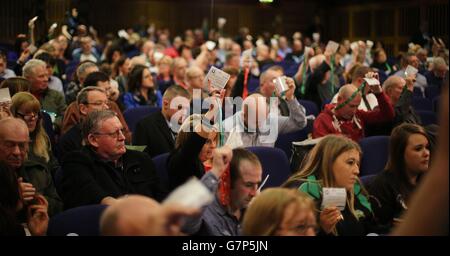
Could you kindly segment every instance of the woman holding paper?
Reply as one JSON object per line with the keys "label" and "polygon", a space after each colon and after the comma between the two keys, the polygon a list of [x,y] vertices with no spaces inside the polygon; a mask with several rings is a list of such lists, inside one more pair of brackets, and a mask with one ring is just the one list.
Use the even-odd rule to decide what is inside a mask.
{"label": "woman holding paper", "polygon": [[361,150],[358,144],[346,137],[333,135],[329,135],[324,137],[312,150],[309,154],[308,160],[297,173],[290,177],[284,185],[286,187],[297,188],[311,196],[315,202],[317,206],[321,210],[318,217],[320,228],[319,235],[365,235],[374,231],[374,219],[371,205],[368,199],[368,195],[364,188],[362,187],[358,178],[361,155]]}
{"label": "woman holding paper", "polygon": [[210,122],[214,122],[216,115],[219,111],[219,107],[215,99],[220,97],[223,100],[224,91],[220,92],[217,90],[213,92],[212,102],[216,102],[216,104],[212,104],[208,112],[204,115],[196,114],[187,117],[181,126],[179,130],[175,144],[175,150],[170,155],[167,161],[169,180],[169,189],[171,190],[184,183],[189,177],[194,176],[201,178],[205,172],[211,168],[212,152],[216,147],[218,139],[218,129]]}
{"label": "woman holding paper", "polygon": [[424,173],[428,172],[430,156],[429,143],[425,129],[418,125],[405,123],[395,128],[392,132],[390,139],[390,143],[389,158],[384,171],[378,174],[374,181],[367,187],[373,198],[372,204],[377,221],[382,225],[386,227],[388,231],[401,221],[399,216],[407,210],[411,196],[419,183]]}

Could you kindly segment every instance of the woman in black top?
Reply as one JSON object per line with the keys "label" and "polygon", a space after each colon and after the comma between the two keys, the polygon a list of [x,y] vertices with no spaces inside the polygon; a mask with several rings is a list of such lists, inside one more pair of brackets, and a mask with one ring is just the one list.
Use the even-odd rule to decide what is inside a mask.
{"label": "woman in black top", "polygon": [[373,197],[372,203],[377,221],[382,225],[387,227],[387,231],[400,221],[401,214],[408,208],[410,197],[415,190],[420,179],[423,174],[428,171],[430,157],[429,142],[424,128],[418,125],[405,123],[395,128],[392,132],[390,142],[389,158],[384,171],[378,175],[368,187],[369,192]]}
{"label": "woman in black top", "polygon": [[[180,128],[176,139],[174,151],[172,151],[167,161],[169,180],[169,189],[172,190],[186,181],[193,176],[201,178],[205,172],[209,170],[211,166],[212,152],[216,146],[218,138],[217,127],[213,126],[212,124],[215,118],[219,108],[212,104],[209,110],[205,115],[196,114],[189,116],[183,123]],[[225,92],[222,90],[220,94],[219,91],[213,92],[214,96],[209,98],[214,102],[219,95],[222,100]]]}

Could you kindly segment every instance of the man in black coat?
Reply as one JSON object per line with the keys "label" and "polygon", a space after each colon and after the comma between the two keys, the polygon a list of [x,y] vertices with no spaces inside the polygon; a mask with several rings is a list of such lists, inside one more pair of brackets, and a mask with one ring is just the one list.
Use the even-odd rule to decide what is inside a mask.
{"label": "man in black coat", "polygon": [[[163,96],[162,110],[154,113],[139,121],[133,134],[133,145],[145,145],[146,147],[145,151],[152,157],[172,151],[174,148],[176,135],[178,130],[177,126],[181,124],[185,117],[187,112],[183,110],[189,107],[189,92],[185,89],[177,85],[173,85],[166,90]],[[174,120],[171,122],[172,117]]]}
{"label": "man in black coat", "polygon": [[[81,117],[84,118],[90,113],[94,111],[104,110],[109,109],[108,100],[106,92],[103,88],[94,86],[89,86],[82,89],[78,95],[77,98],[78,109]],[[58,147],[60,159],[62,160],[67,153],[74,151],[80,150],[82,146],[81,123],[78,123],[67,131],[60,139]]]}
{"label": "man in black coat", "polygon": [[109,110],[91,112],[82,125],[82,135],[86,145],[79,151],[71,152],[65,157],[62,167],[62,174],[60,190],[66,209],[91,204],[102,204],[113,205],[118,197],[129,194],[139,194],[153,198],[159,201],[164,198],[165,193],[160,184],[156,173],[154,164],[148,154],[126,149],[122,125],[114,112]]}

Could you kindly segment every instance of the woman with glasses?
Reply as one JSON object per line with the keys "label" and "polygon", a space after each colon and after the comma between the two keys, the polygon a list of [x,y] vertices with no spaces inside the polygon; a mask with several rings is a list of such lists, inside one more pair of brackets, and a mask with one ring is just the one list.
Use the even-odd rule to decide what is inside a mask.
{"label": "woman with glasses", "polygon": [[138,65],[133,68],[129,74],[128,79],[128,88],[129,92],[125,93],[123,97],[123,102],[126,109],[129,109],[141,106],[156,106],[161,108],[162,104],[162,96],[161,92],[157,89],[152,75],[147,67],[143,65]]}
{"label": "woman with glasses", "polygon": [[423,175],[428,172],[430,158],[429,141],[425,129],[418,125],[405,123],[395,128],[391,133],[389,155],[388,161],[384,171],[378,174],[374,180],[369,184],[368,189],[372,196],[375,216],[380,224],[386,227],[386,232],[401,222],[401,216],[408,208],[411,196],[420,182]]}
{"label": "woman with glasses", "polygon": [[315,236],[317,231],[318,226],[316,222],[315,213],[315,208],[314,203],[309,196],[304,193],[294,189],[278,188],[269,188],[253,199],[245,213],[242,225],[242,234],[248,236]]}
{"label": "woman with glasses", "polygon": [[38,100],[31,94],[27,92],[19,92],[12,97],[12,104],[10,108],[12,115],[25,121],[29,131],[31,141],[29,146],[28,159],[42,164],[54,175],[59,166],[57,159],[53,155],[50,140],[44,129],[41,113],[41,106]]}
{"label": "woman with glasses", "polygon": [[[377,232],[371,205],[368,198],[368,194],[362,186],[358,178],[361,155],[361,149],[357,143],[343,136],[329,135],[322,138],[320,142],[311,150],[304,165],[300,169],[297,173],[290,177],[284,185],[286,187],[295,188],[308,194],[314,201],[320,210],[317,217],[320,225],[319,235],[327,235],[352,236],[365,235],[372,232]],[[333,203],[329,204],[324,199],[324,188],[345,188],[345,204],[341,212]],[[322,202],[327,203],[322,207]]]}

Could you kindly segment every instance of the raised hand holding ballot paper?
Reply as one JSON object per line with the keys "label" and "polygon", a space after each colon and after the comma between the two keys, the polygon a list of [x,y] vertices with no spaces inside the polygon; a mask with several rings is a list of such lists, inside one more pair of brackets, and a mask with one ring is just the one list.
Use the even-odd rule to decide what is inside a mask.
{"label": "raised hand holding ballot paper", "polygon": [[227,73],[213,66],[212,66],[206,76],[204,80],[204,87],[207,88],[208,86],[208,81],[210,81],[212,86],[217,89],[224,89],[230,77],[231,76]]}
{"label": "raised hand holding ballot paper", "polygon": [[337,51],[339,47],[339,44],[335,42],[330,40],[327,45],[325,51],[330,53],[331,54],[335,54]]}

